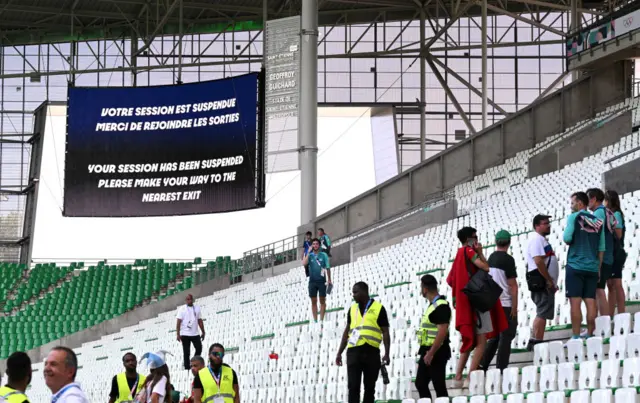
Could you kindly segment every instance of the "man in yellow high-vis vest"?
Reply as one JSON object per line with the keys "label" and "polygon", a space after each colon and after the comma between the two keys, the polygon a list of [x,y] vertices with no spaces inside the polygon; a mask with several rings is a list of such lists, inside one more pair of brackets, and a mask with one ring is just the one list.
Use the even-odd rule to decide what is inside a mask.
{"label": "man in yellow high-vis vest", "polygon": [[122,359],[125,371],[113,377],[110,395],[109,403],[120,403],[133,402],[136,395],[142,388],[145,382],[146,378],[144,375],[137,373],[137,358],[134,353],[129,352],[124,355]]}
{"label": "man in yellow high-vis vest", "polygon": [[387,312],[381,303],[370,298],[368,286],[365,282],[358,282],[353,287],[352,291],[355,302],[347,314],[347,323],[336,359],[336,365],[342,366],[342,353],[348,345],[347,356],[347,367],[349,398],[349,403],[360,403],[360,388],[361,380],[364,385],[363,403],[373,403],[375,399],[375,386],[379,373],[381,365],[379,345],[383,342],[385,347],[385,353],[382,360],[385,364],[389,363],[390,346],[389,323]]}
{"label": "man in yellow high-vis vest", "polygon": [[213,343],[209,350],[210,365],[200,370],[194,380],[193,387],[193,393],[194,403],[240,403],[240,399],[238,378],[236,372],[229,366],[223,363],[224,353],[224,347],[218,343]]}
{"label": "man in yellow high-vis vest", "polygon": [[32,379],[32,372],[31,361],[28,355],[23,352],[14,352],[7,360],[7,367],[6,372],[8,379],[7,385],[0,387],[0,401],[8,403],[30,403],[25,393],[25,392]]}
{"label": "man in yellow high-vis vest", "polygon": [[424,275],[421,280],[421,295],[430,302],[421,320],[418,332],[419,354],[418,370],[415,382],[420,398],[432,398],[428,384],[432,381],[437,397],[448,397],[446,382],[446,365],[451,356],[449,336],[449,326],[451,318],[451,309],[448,302],[438,293],[438,281],[433,275]]}

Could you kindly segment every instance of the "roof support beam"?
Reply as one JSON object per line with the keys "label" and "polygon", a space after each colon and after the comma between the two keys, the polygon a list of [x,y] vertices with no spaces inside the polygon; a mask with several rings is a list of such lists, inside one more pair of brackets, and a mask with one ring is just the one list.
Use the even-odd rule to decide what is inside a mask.
{"label": "roof support beam", "polygon": [[180,4],[181,0],[173,0],[173,1],[167,10],[163,18],[159,21],[150,37],[144,40],[144,45],[138,50],[134,56],[138,56],[149,48],[155,38],[160,32],[177,6]]}
{"label": "roof support beam", "polygon": [[427,53],[426,60],[440,84],[449,98],[453,104],[458,113],[470,132],[471,134],[476,134],[476,131],[457,99],[444,79],[438,69],[435,65],[433,61],[433,57]]}
{"label": "roof support beam", "polygon": [[[482,92],[477,89],[457,73],[444,63],[436,58],[432,56],[432,61],[436,64],[444,69],[447,73],[451,75],[473,92],[478,96],[482,97]],[[487,102],[496,109],[506,116],[510,114],[504,110],[501,106],[494,102],[491,98],[487,98]]]}
{"label": "roof support beam", "polygon": [[556,29],[537,22],[517,14],[508,11],[490,4],[486,4],[487,8],[497,13],[503,14],[512,18],[526,23],[539,28],[553,33],[562,37],[566,37],[566,33]]}

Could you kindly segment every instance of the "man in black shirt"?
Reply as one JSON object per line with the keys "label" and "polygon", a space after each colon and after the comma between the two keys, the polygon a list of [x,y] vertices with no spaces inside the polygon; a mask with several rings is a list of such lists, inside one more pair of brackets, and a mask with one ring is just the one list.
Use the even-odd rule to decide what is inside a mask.
{"label": "man in black shirt", "polygon": [[501,304],[508,321],[508,328],[497,337],[488,341],[487,346],[480,367],[487,371],[497,351],[496,367],[502,371],[508,366],[511,352],[511,343],[516,334],[518,323],[517,317],[518,307],[518,293],[517,272],[515,262],[512,256],[507,253],[510,246],[511,234],[505,230],[500,230],[496,235],[496,251],[490,255],[488,262],[490,269],[490,274],[495,282],[499,284],[503,290],[500,299]]}
{"label": "man in black shirt", "polygon": [[23,352],[14,352],[8,357],[6,364],[6,371],[8,379],[6,386],[0,387],[0,401],[5,401],[8,403],[30,403],[27,397],[24,393],[31,381],[32,377],[32,370],[31,361],[28,355]]}
{"label": "man in black shirt", "polygon": [[374,301],[369,295],[368,285],[363,282],[358,282],[353,287],[352,291],[355,302],[351,307],[347,315],[347,323],[336,358],[336,365],[342,366],[342,354],[348,344],[347,359],[347,367],[349,398],[349,403],[360,403],[360,384],[364,382],[364,390],[363,403],[373,403],[375,399],[375,386],[381,366],[379,345],[383,342],[385,347],[385,353],[382,360],[385,364],[389,364],[390,345],[389,322],[386,310],[378,301]]}
{"label": "man in black shirt", "polygon": [[449,326],[451,318],[451,309],[448,302],[438,293],[438,281],[431,275],[424,275],[421,280],[421,295],[431,303],[422,318],[420,330],[418,336],[420,346],[419,353],[418,370],[415,382],[420,398],[432,398],[428,385],[432,381],[437,397],[448,397],[446,382],[446,365],[451,356],[449,333]]}
{"label": "man in black shirt", "polygon": [[[125,372],[113,377],[111,387],[109,403],[118,402],[122,400],[130,400],[141,390],[146,378],[137,373],[137,357],[132,352],[128,352],[122,357],[123,364],[125,368]],[[122,384],[126,380],[127,387],[120,387],[124,385],[118,385],[118,379],[119,377]]]}

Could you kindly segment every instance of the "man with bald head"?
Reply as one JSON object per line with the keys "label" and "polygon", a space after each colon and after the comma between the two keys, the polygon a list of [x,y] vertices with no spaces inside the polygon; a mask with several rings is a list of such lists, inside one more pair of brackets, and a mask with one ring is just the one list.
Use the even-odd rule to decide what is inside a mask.
{"label": "man with bald head", "polygon": [[[186,298],[186,304],[178,308],[176,329],[177,335],[177,340],[182,343],[184,356],[183,359],[185,371],[190,369],[190,349],[192,343],[195,349],[195,355],[200,356],[202,349],[202,345],[201,341],[205,338],[204,324],[201,318],[201,312],[200,307],[195,305],[193,296],[190,293]],[[200,327],[201,335],[197,332]]]}
{"label": "man with bald head", "polygon": [[44,373],[45,383],[52,393],[51,403],[89,403],[88,399],[78,384],[75,380],[78,368],[78,363],[76,354],[70,348],[59,346],[52,349],[45,360]]}

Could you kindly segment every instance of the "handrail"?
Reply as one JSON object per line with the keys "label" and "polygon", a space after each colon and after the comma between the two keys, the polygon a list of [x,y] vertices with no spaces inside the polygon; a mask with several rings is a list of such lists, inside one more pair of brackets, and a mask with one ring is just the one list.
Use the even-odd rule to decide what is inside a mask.
{"label": "handrail", "polygon": [[447,190],[435,192],[427,195],[425,201],[411,207],[393,215],[377,221],[341,237],[333,241],[334,246],[346,239],[352,239],[370,231],[374,228],[380,228],[388,225],[411,212],[415,212],[443,201],[448,201],[455,198],[455,187]]}
{"label": "handrail", "polygon": [[637,146],[620,154],[609,159],[605,161],[604,160],[604,164],[608,164],[612,162],[622,158],[635,152],[640,150],[640,146]]}

